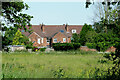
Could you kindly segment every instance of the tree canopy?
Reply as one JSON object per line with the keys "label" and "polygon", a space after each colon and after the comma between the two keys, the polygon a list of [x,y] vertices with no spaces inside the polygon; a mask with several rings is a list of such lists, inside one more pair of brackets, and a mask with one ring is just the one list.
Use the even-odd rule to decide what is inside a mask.
{"label": "tree canopy", "polygon": [[24,10],[28,10],[29,7],[26,3],[22,2],[2,2],[2,7],[1,14],[3,18],[3,22],[1,23],[3,27],[8,27],[9,26],[16,27],[22,29],[22,27],[25,31],[29,31],[26,27],[26,25],[28,25],[30,29],[31,27],[31,23],[30,25],[31,18],[32,18],[34,17],[27,14],[23,14],[22,11]]}

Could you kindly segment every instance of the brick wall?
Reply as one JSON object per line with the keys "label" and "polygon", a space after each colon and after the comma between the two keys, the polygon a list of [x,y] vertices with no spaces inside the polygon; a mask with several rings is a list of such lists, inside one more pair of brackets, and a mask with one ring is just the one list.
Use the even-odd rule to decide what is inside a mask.
{"label": "brick wall", "polygon": [[[53,39],[54,41],[55,37],[57,40],[57,44],[58,42],[63,43],[70,42],[70,39],[66,37],[63,33],[60,32],[56,34],[52,39],[52,43],[54,43]],[[66,38],[66,42],[63,42],[63,38]]]}
{"label": "brick wall", "polygon": [[[33,43],[33,46],[40,47],[45,47],[50,44],[47,43],[47,39],[45,38],[43,38],[43,44],[42,41],[42,37],[41,37],[35,33],[32,33],[29,37],[31,41],[35,43]],[[38,42],[38,37],[40,40],[40,45]],[[34,41],[35,41],[36,42],[34,42]]]}

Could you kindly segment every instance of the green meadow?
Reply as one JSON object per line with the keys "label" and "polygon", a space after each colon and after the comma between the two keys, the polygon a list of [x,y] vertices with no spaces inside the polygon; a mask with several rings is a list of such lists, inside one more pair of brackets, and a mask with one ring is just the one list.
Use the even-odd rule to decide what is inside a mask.
{"label": "green meadow", "polygon": [[[103,54],[98,54],[97,52],[93,52],[75,51],[56,51],[54,52],[48,52],[50,53],[40,52],[29,53],[27,52],[21,52],[7,53],[3,52],[2,57],[2,68],[3,72],[2,74],[3,78],[91,78],[95,77],[95,75],[98,67],[99,68],[102,70],[108,70],[106,69],[113,65],[112,64],[112,63],[105,58],[104,59]],[[96,73],[99,74],[100,72],[100,71]]]}

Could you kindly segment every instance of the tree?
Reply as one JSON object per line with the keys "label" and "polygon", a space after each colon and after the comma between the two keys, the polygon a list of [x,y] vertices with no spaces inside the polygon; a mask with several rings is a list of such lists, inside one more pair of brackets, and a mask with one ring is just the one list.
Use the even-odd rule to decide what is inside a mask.
{"label": "tree", "polygon": [[[112,61],[113,61],[114,66],[113,67],[108,69],[107,74],[106,73],[105,78],[113,80],[114,79],[120,79],[120,2],[119,0],[116,0],[116,2],[114,1],[115,2],[108,0],[107,1],[107,5],[108,8],[111,9],[112,9],[111,4],[112,6],[117,5],[117,6],[119,9],[117,12],[118,12],[118,18],[117,18],[114,20],[109,20],[113,22],[112,23],[108,23],[104,25],[106,26],[107,24],[107,28],[109,28],[112,32],[113,30],[113,34],[114,34],[118,37],[114,37],[119,41],[115,42],[115,46],[113,46],[117,48],[116,49],[115,53],[108,54],[106,57],[107,58]],[[86,6],[88,9],[88,6],[92,3],[90,1],[88,2],[86,2]],[[106,3],[104,1],[106,1],[106,0],[103,1],[102,4],[105,5]],[[111,17],[112,19],[114,16],[109,14]],[[108,21],[105,19],[101,20],[104,21]],[[108,16],[107,14],[106,16]],[[112,40],[114,40],[113,38]]]}
{"label": "tree", "polygon": [[12,43],[12,45],[24,45],[24,43],[22,41],[23,38],[22,33],[18,30],[16,33]]}
{"label": "tree", "polygon": [[18,27],[9,27],[11,28],[4,27],[3,29],[5,30],[2,30],[6,32],[4,33],[6,34],[2,35],[2,47],[9,45],[12,45],[12,43],[14,36],[18,29],[16,28]]}
{"label": "tree", "polygon": [[76,33],[72,35],[72,41],[70,42],[79,43],[80,42],[80,38],[79,34],[76,34]]}
{"label": "tree", "polygon": [[21,2],[2,2],[2,8],[1,13],[3,14],[1,14],[3,18],[3,19],[2,23],[1,23],[3,27],[10,26],[11,24],[14,28],[15,27],[22,29],[25,29],[25,31],[29,31],[26,27],[26,25],[30,26],[28,27],[31,28],[31,23],[30,25],[31,18],[32,18],[34,17],[26,14],[23,14],[22,11],[24,10],[28,10],[29,6],[25,3]]}
{"label": "tree", "polygon": [[95,36],[98,34],[94,31],[88,31],[86,34],[85,39],[86,37],[86,42],[90,43],[94,43]]}
{"label": "tree", "polygon": [[86,37],[85,37],[87,32],[89,31],[93,31],[92,26],[90,25],[85,24],[82,29],[80,33],[80,41],[81,45],[83,45],[84,46],[87,40],[86,41]]}
{"label": "tree", "polygon": [[17,32],[16,32],[12,42],[12,45],[23,45],[27,48],[25,49],[29,49],[33,47],[33,44],[30,40],[29,42],[29,38],[23,35],[22,34],[18,29]]}
{"label": "tree", "polygon": [[[31,32],[31,31],[30,29],[32,24],[30,23],[31,19],[32,18],[34,17],[27,14],[23,14],[22,11],[24,10],[28,10],[29,8],[29,6],[25,3],[22,1],[20,2],[2,2],[2,7],[1,12],[2,20],[1,25],[2,23],[2,31],[5,31],[5,35],[2,35],[2,46],[7,45],[11,45],[15,34],[17,32],[18,28],[23,29],[26,31]],[[26,25],[30,26],[29,27],[29,29],[26,28]]]}

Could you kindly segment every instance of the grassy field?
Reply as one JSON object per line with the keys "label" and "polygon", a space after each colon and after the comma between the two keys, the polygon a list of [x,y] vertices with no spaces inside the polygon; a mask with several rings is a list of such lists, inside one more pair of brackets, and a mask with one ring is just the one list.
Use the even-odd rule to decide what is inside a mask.
{"label": "grassy field", "polygon": [[111,62],[107,61],[108,62],[101,62],[101,60],[104,60],[103,54],[99,54],[94,52],[89,52],[75,51],[61,52],[57,51],[59,52],[51,52],[49,53],[39,52],[39,54],[37,53],[27,53],[23,52],[19,53],[3,53],[2,56],[2,63],[3,77],[6,78],[52,78],[56,77],[71,78],[87,78],[92,77],[95,75],[90,72],[93,72],[98,68],[105,70],[106,69],[112,65]]}

